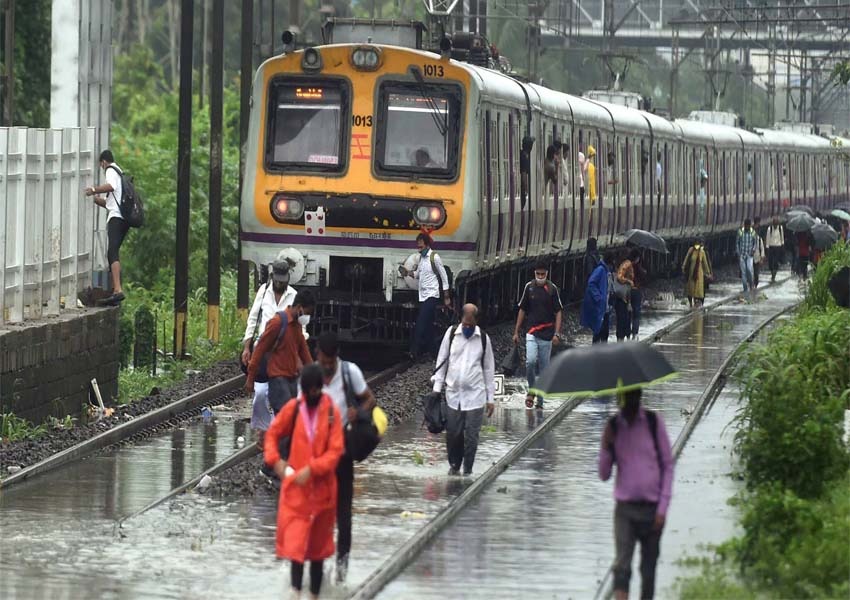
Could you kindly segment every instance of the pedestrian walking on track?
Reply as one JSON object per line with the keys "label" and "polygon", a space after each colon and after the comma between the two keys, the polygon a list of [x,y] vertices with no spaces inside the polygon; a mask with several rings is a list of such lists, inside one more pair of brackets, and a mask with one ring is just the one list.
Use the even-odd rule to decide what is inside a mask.
{"label": "pedestrian walking on track", "polygon": [[783,249],[785,245],[785,240],[784,231],[779,222],[779,218],[774,216],[771,225],[767,228],[766,239],[768,263],[771,274],[771,282],[775,282],[776,276],[782,259]]}
{"label": "pedestrian walking on track", "polygon": [[737,232],[736,247],[736,253],[739,259],[739,265],[742,279],[743,291],[745,295],[751,293],[754,289],[753,258],[756,252],[757,244],[757,235],[751,226],[751,219],[745,218],[743,227]]}
{"label": "pedestrian walking on track", "polygon": [[495,391],[495,362],[489,336],[477,326],[478,308],[473,304],[465,304],[461,324],[449,328],[444,335],[437,360],[437,367],[432,378],[434,393],[440,393],[445,388],[447,408],[446,441],[450,475],[459,475],[462,467],[464,475],[471,475],[485,409],[488,417],[493,414]]}
{"label": "pedestrian walking on track", "polygon": [[711,280],[712,274],[710,263],[705,247],[701,241],[697,241],[689,249],[682,266],[682,270],[685,277],[685,293],[690,306],[701,306],[704,304],[705,292],[705,284],[706,280]]}
{"label": "pedestrian walking on track", "polygon": [[[528,330],[525,336],[526,348],[526,372],[529,388],[533,387],[535,379],[549,364],[553,345],[561,342],[560,333],[563,309],[558,288],[548,278],[548,266],[540,261],[534,268],[534,279],[526,284],[518,304],[519,308],[513,336],[513,344],[519,345],[521,327],[527,320]],[[526,408],[534,408],[534,395],[529,393],[526,398]],[[537,408],[543,408],[543,397],[537,397]]]}
{"label": "pedestrian walking on track", "polygon": [[617,600],[628,598],[632,559],[636,543],[641,543],[641,599],[651,599],[654,595],[656,565],[659,553],[660,541],[672,493],[673,461],[670,441],[663,420],[659,414],[641,407],[641,389],[622,393],[622,407],[616,415],[610,418],[603,433],[598,463],[598,473],[601,480],[608,481],[615,463],[617,468],[614,496],[616,503],[614,518],[614,532],[616,551],[614,570],[614,589]]}
{"label": "pedestrian walking on track", "polygon": [[451,305],[450,286],[448,275],[441,258],[431,247],[433,242],[431,236],[421,232],[416,239],[418,250],[420,254],[417,266],[412,270],[408,271],[404,266],[399,267],[399,271],[403,278],[409,276],[418,280],[418,290],[419,308],[416,319],[411,347],[411,355],[414,360],[424,354],[428,354],[434,352],[434,323],[441,298],[447,307]]}
{"label": "pedestrian walking on track", "polygon": [[341,414],[330,397],[322,392],[324,382],[321,368],[317,365],[305,366],[301,379],[303,392],[299,397],[291,399],[277,415],[266,435],[264,446],[264,462],[273,469],[282,482],[278,505],[276,540],[276,554],[279,559],[291,560],[291,583],[295,597],[300,596],[303,580],[304,564],[310,560],[310,593],[314,598],[319,596],[323,574],[323,561],[334,554],[334,540],[333,533],[336,514],[337,490],[336,467],[344,449],[342,422]]}

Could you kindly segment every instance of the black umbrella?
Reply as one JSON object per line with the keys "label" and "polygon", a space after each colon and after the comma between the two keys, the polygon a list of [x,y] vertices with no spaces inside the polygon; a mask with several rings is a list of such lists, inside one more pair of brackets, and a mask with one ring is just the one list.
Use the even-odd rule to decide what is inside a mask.
{"label": "black umbrella", "polygon": [[623,234],[627,243],[650,250],[666,254],[668,251],[665,240],[660,236],[654,233],[639,229],[630,229]]}
{"label": "black umbrella", "polygon": [[597,344],[574,348],[562,353],[554,358],[547,369],[538,377],[530,393],[548,398],[575,396],[588,396],[612,394],[639,388],[668,379],[677,374],[663,354],[653,347],[637,342],[627,342],[614,344]]}
{"label": "black umbrella", "polygon": [[787,210],[788,213],[795,212],[805,212],[810,216],[814,216],[814,212],[812,208],[808,206],[804,205],[795,205]]}
{"label": "black umbrella", "polygon": [[786,228],[791,231],[796,232],[809,231],[816,222],[813,217],[806,213],[794,211],[795,212],[790,213],[786,224]]}
{"label": "black umbrella", "polygon": [[830,225],[823,223],[817,223],[811,229],[811,233],[814,240],[814,245],[816,249],[822,250],[832,246],[838,238],[838,234]]}

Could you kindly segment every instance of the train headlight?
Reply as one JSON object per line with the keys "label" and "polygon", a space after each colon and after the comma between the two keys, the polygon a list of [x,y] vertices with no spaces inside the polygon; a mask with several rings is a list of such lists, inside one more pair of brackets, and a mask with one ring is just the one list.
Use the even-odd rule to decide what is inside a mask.
{"label": "train headlight", "polygon": [[323,66],[321,54],[316,49],[311,47],[305,50],[302,56],[302,70],[309,72],[317,72],[322,70]]}
{"label": "train headlight", "polygon": [[418,225],[440,226],[445,223],[446,217],[445,210],[442,205],[436,205],[424,204],[417,207],[414,212],[414,219]]}
{"label": "train headlight", "polygon": [[352,64],[357,70],[370,71],[376,70],[380,64],[380,53],[377,48],[369,46],[361,46],[353,50],[351,57]]}
{"label": "train headlight", "polygon": [[274,196],[271,202],[271,214],[276,221],[283,223],[297,221],[303,216],[304,210],[304,205],[302,200],[288,197],[279,194]]}

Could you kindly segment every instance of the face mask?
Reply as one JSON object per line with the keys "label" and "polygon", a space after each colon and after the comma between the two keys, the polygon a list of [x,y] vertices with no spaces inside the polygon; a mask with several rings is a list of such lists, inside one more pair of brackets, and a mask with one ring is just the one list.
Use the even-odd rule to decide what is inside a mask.
{"label": "face mask", "polygon": [[305,326],[309,325],[310,319],[310,315],[303,314],[298,317],[298,321],[300,325]]}
{"label": "face mask", "polygon": [[426,247],[421,250],[420,253],[422,257],[426,257],[428,254],[428,250],[430,250]]}
{"label": "face mask", "polygon": [[545,277],[541,278],[535,277],[535,282],[539,285],[541,286],[545,284],[546,280],[546,278]]}
{"label": "face mask", "polygon": [[463,326],[462,329],[462,333],[464,337],[468,339],[471,338],[474,333],[476,327],[472,326]]}
{"label": "face mask", "polygon": [[321,393],[314,396],[312,395],[306,395],[306,401],[309,408],[314,408],[318,405],[321,398]]}

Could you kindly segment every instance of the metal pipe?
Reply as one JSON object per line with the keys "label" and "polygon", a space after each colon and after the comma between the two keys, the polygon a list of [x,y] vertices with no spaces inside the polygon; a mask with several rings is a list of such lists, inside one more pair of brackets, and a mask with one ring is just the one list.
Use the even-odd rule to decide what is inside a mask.
{"label": "metal pipe", "polygon": [[181,0],[180,38],[178,142],[175,273],[174,304],[175,315],[173,337],[174,356],[179,359],[185,356],[188,294],[190,200],[192,107],[193,51],[193,0]]}
{"label": "metal pipe", "polygon": [[[250,104],[251,86],[253,71],[252,53],[253,33],[253,0],[242,0],[241,49],[240,100],[240,177],[239,181],[240,199],[244,183],[245,175],[246,149],[250,112]],[[241,223],[241,211],[242,201],[239,202],[240,212],[237,247],[238,257],[237,290],[237,307],[241,318],[246,321],[249,305],[249,267],[247,262],[242,260],[241,243],[242,234]]]}
{"label": "metal pipe", "polygon": [[222,138],[223,116],[223,58],[224,36],[224,0],[213,0],[211,20],[212,30],[212,49],[209,79],[210,87],[210,142],[208,232],[207,293],[207,339],[217,343],[220,338],[220,300],[221,254],[222,198]]}

